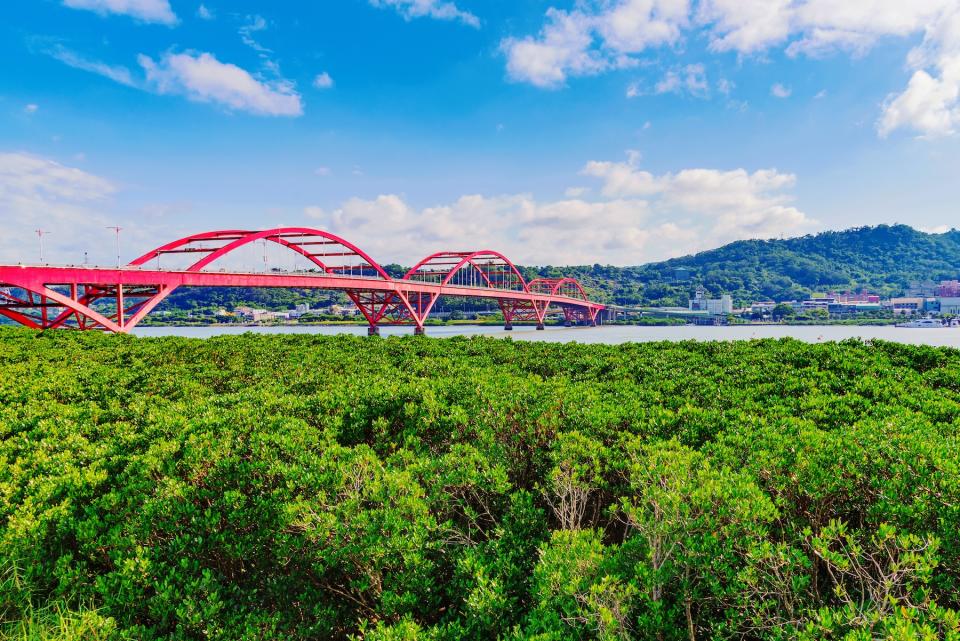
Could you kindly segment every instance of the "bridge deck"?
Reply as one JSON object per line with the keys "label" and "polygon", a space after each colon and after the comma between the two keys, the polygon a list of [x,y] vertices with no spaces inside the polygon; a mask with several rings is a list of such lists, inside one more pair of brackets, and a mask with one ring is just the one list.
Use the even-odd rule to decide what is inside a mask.
{"label": "bridge deck", "polygon": [[[258,231],[224,230],[195,234],[158,247],[124,266],[110,267],[31,265],[0,265],[0,314],[28,326],[44,329],[60,327],[95,328],[126,333],[177,287],[318,288],[345,292],[368,321],[373,334],[381,322],[413,323],[419,332],[440,296],[495,299],[503,312],[506,328],[510,328],[513,320],[536,320],[539,329],[552,305],[564,313],[567,322],[594,322],[603,305],[589,300],[579,282],[569,278],[538,278],[528,283],[510,260],[496,251],[442,252],[430,255],[413,267],[403,278],[392,278],[375,260],[348,241],[323,230],[293,227]],[[211,263],[254,242],[274,243],[308,260],[314,267],[305,272],[247,272],[213,268]],[[203,256],[184,269],[159,269],[160,257],[188,254]],[[146,267],[156,261],[158,269]]]}

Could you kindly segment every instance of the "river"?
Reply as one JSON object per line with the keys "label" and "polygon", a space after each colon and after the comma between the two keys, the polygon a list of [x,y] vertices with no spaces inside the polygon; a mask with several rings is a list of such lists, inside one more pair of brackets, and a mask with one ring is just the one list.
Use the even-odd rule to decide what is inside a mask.
{"label": "river", "polygon": [[[741,340],[790,337],[807,342],[839,341],[850,338],[877,339],[907,343],[960,348],[960,328],[925,329],[884,326],[798,326],[772,325],[718,326],[677,326],[649,327],[614,325],[595,327],[549,327],[543,331],[537,331],[531,326],[518,326],[512,331],[504,331],[500,326],[456,325],[454,326],[426,326],[427,335],[439,338],[482,335],[519,340],[613,344],[635,342],[701,340]],[[249,332],[261,334],[309,334],[330,335],[343,334],[366,335],[366,326],[314,326],[310,325],[243,327],[225,325],[200,327],[136,327],[132,333],[141,337],[175,336],[203,338]],[[412,327],[385,327],[380,328],[382,336],[405,335],[412,334]]]}

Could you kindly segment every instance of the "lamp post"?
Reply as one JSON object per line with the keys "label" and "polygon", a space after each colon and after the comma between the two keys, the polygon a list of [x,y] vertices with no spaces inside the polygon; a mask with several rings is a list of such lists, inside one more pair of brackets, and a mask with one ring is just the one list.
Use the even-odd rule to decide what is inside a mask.
{"label": "lamp post", "polygon": [[40,229],[37,229],[36,232],[38,236],[39,242],[39,254],[40,264],[44,264],[44,251],[43,236],[52,233],[52,232]]}
{"label": "lamp post", "polygon": [[118,269],[121,265],[120,258],[120,232],[122,228],[118,226],[108,226],[105,228],[110,229],[115,231],[116,241],[116,249],[117,265]]}

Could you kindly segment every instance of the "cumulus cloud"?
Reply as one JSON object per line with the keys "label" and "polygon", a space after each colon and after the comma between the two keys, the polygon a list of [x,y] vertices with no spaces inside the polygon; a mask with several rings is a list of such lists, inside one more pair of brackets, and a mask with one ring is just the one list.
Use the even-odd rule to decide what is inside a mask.
{"label": "cumulus cloud", "polygon": [[274,81],[259,80],[245,70],[235,65],[221,62],[211,53],[166,53],[158,62],[145,55],[139,55],[138,60],[145,72],[148,86],[160,93],[182,94],[195,101],[219,104],[231,110],[243,111],[258,115],[283,116],[300,116],[303,112],[301,97],[290,82],[280,80]]}
{"label": "cumulus cloud", "polygon": [[328,72],[324,71],[316,76],[313,82],[313,86],[319,89],[331,89],[334,85],[334,81]]}
{"label": "cumulus cloud", "polygon": [[521,38],[508,38],[502,41],[501,48],[507,58],[507,74],[513,81],[530,83],[543,88],[558,88],[570,77],[594,75],[608,70],[635,66],[637,62],[633,55],[651,47],[674,43],[680,38],[681,28],[687,24],[688,0],[623,0],[606,5],[606,10],[596,11],[580,8],[568,12],[554,8],[547,9],[545,24],[538,35]]}
{"label": "cumulus cloud", "polygon": [[[590,161],[581,173],[599,181],[601,198],[587,200],[585,187],[567,189],[564,199],[541,201],[528,194],[466,195],[451,202],[418,209],[397,194],[384,194],[372,199],[351,198],[332,210],[313,206],[303,210],[319,225],[346,236],[384,262],[412,263],[431,251],[450,249],[488,248],[500,250],[521,264],[564,264],[600,262],[627,265],[689,253],[738,239],[804,233],[818,224],[789,202],[795,176],[770,169],[749,172],[744,170],[687,169],[658,176],[638,168],[639,154],[633,153],[626,162]],[[466,237],[472,247],[462,246]]]}
{"label": "cumulus cloud", "polygon": [[177,18],[172,9],[168,0],[63,0],[64,6],[76,9],[90,10],[102,15],[112,14],[127,15],[143,22],[157,23],[169,25],[177,24]]}
{"label": "cumulus cloud", "polygon": [[47,255],[55,260],[64,260],[68,256],[79,263],[83,253],[78,247],[94,245],[89,239],[109,223],[99,212],[104,203],[117,189],[111,181],[75,168],[68,167],[46,158],[23,152],[0,152],[0,211],[4,212],[5,235],[0,239],[0,259],[9,262],[35,262],[38,257],[35,247],[25,241],[36,236],[35,229],[40,228],[54,232],[45,241],[48,250]]}
{"label": "cumulus cloud", "polygon": [[713,51],[735,51],[741,53],[752,53],[763,50],[784,40],[791,32],[792,1],[788,0],[703,0],[699,5],[697,13],[697,22],[702,25],[709,25],[712,31],[710,46]]}
{"label": "cumulus cloud", "polygon": [[783,99],[788,98],[792,93],[792,89],[786,86],[781,83],[775,83],[771,88],[770,93],[775,97]]}
{"label": "cumulus cloud", "polygon": [[197,17],[203,20],[211,20],[215,17],[212,11],[202,3],[198,7],[196,13]]}
{"label": "cumulus cloud", "polygon": [[[905,90],[887,97],[877,129],[882,137],[897,129],[912,129],[927,138],[955,133],[960,117],[960,10],[956,0],[867,0],[847,3],[834,0],[608,0],[601,2],[580,2],[570,11],[549,7],[538,33],[525,36],[511,36],[500,41],[509,79],[548,89],[562,88],[570,78],[593,75],[639,65],[638,54],[651,49],[679,45],[693,29],[704,29],[710,51],[759,56],[773,47],[781,47],[791,56],[823,57],[841,51],[857,57],[864,54],[883,38],[924,35],[923,43],[910,52],[907,63],[914,72]],[[683,74],[673,69],[657,84],[661,92],[679,90],[685,86]],[[627,88],[627,98],[646,94],[636,82]]]}
{"label": "cumulus cloud", "polygon": [[480,20],[476,15],[460,9],[455,3],[441,0],[369,0],[371,5],[378,8],[393,8],[407,20],[423,17],[428,17],[440,20],[457,21],[469,26],[480,28]]}
{"label": "cumulus cloud", "polygon": [[880,136],[887,136],[894,130],[902,128],[914,130],[923,137],[931,138],[954,134],[960,124],[960,7],[933,25],[928,27],[922,44],[911,51],[907,61],[915,70],[905,90],[901,93],[888,96],[878,126]]}
{"label": "cumulus cloud", "polygon": [[770,237],[784,233],[798,233],[813,228],[818,223],[790,204],[791,198],[786,190],[794,186],[795,175],[781,173],[774,169],[757,170],[751,173],[746,170],[687,169],[658,176],[641,169],[633,162],[591,161],[583,168],[583,174],[601,179],[603,195],[613,198],[645,197],[655,212],[668,212],[673,216],[691,215],[702,217],[700,224],[701,238],[709,238],[707,245],[716,245],[742,238]]}

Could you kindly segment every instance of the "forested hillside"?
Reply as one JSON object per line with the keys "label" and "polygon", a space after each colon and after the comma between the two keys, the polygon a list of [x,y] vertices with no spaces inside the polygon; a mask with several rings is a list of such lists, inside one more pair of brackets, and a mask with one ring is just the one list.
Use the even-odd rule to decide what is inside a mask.
{"label": "forested hillside", "polygon": [[886,343],[805,344],[794,340],[603,346],[497,340],[246,335],[198,340],[0,329],[0,639],[410,640],[713,639],[958,639],[960,626],[960,351]]}
{"label": "forested hillside", "polygon": [[[905,225],[879,225],[788,239],[738,241],[710,251],[637,267],[565,267],[537,271],[541,273],[565,273],[581,278],[595,290],[622,304],[685,305],[696,285],[702,285],[715,295],[728,292],[739,302],[802,299],[812,292],[834,289],[841,291],[866,289],[885,296],[898,295],[912,281],[950,279],[960,277],[960,231],[929,235]],[[678,283],[675,275],[678,267],[690,270],[690,279]]]}
{"label": "forested hillside", "polygon": [[[580,279],[597,300],[629,305],[685,305],[697,285],[703,285],[713,296],[728,292],[739,304],[768,299],[778,301],[804,298],[812,292],[834,289],[842,291],[866,289],[885,296],[898,295],[912,281],[950,279],[960,277],[960,230],[937,234],[924,233],[905,225],[890,226],[882,225],[780,240],[754,240],[740,241],[694,255],[636,267],[590,266],[532,267],[521,268],[528,277],[569,275]],[[347,300],[342,295],[326,292],[266,290],[179,290],[159,309],[222,306],[230,308],[239,304],[250,304],[271,309],[286,309],[300,302],[310,302],[318,305]],[[686,268],[691,273],[688,280],[677,281],[677,268]],[[390,265],[387,270],[399,277],[405,272],[399,265]]]}

